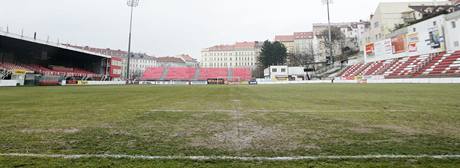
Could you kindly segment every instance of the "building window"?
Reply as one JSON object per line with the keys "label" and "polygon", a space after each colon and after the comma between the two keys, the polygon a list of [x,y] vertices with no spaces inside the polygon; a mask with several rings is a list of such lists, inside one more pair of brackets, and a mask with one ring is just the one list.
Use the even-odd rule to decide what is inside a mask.
{"label": "building window", "polygon": [[453,29],[457,28],[456,27],[456,23],[457,22],[453,21],[451,23]]}
{"label": "building window", "polygon": [[437,24],[436,20],[435,22],[434,20],[433,25],[436,26]]}
{"label": "building window", "polygon": [[413,32],[416,32],[417,29],[415,28],[413,28]]}
{"label": "building window", "polygon": [[283,68],[282,67],[281,72],[286,72],[286,70],[287,69]]}
{"label": "building window", "polygon": [[273,73],[276,73],[277,71],[276,67],[275,69],[274,67],[272,70]]}

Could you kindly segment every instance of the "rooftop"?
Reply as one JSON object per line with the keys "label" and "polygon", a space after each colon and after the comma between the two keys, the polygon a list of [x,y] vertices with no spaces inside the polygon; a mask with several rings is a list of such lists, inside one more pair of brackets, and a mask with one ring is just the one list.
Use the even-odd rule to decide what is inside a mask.
{"label": "rooftop", "polygon": [[162,63],[185,63],[184,60],[180,59],[182,58],[174,57],[167,56],[165,57],[160,57],[156,58],[157,60],[157,62]]}
{"label": "rooftop", "polygon": [[295,38],[294,37],[293,35],[279,35],[275,36],[275,41],[284,42],[293,42]]}
{"label": "rooftop", "polygon": [[294,34],[294,38],[297,39],[313,39],[314,37],[314,36],[313,32],[295,32]]}
{"label": "rooftop", "polygon": [[256,42],[236,42],[235,44],[231,45],[218,45],[208,48],[204,49],[207,51],[230,51],[244,49],[254,49],[258,46],[256,45],[260,42],[254,41]]}

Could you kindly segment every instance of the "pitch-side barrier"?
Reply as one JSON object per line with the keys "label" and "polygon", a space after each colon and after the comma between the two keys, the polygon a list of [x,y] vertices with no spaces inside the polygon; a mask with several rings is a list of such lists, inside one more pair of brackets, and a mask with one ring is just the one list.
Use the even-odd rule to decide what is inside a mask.
{"label": "pitch-side barrier", "polygon": [[322,80],[300,81],[265,81],[267,80],[258,81],[258,84],[264,85],[285,84],[333,84],[331,83],[340,84],[460,84],[460,78],[409,78],[405,79],[375,79],[353,80]]}

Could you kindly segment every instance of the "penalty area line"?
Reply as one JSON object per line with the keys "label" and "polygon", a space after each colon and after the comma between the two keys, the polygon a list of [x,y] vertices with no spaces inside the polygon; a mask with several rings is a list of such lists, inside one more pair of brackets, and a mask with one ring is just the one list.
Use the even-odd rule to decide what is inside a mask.
{"label": "penalty area line", "polygon": [[248,157],[226,156],[159,156],[137,155],[124,155],[102,154],[78,154],[74,155],[70,154],[39,154],[17,153],[3,153],[5,154],[0,154],[0,156],[7,157],[21,157],[44,158],[51,158],[74,159],[94,158],[109,159],[128,159],[151,160],[189,160],[196,161],[219,160],[224,160],[247,161],[290,161],[313,160],[349,160],[372,159],[460,159],[460,155],[366,155],[344,156],[303,156],[281,157]]}

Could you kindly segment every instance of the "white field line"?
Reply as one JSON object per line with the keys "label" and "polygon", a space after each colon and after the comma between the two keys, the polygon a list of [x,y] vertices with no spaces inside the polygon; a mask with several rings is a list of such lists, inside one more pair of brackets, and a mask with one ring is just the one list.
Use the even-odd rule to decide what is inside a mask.
{"label": "white field line", "polygon": [[460,159],[460,155],[367,155],[345,156],[304,156],[282,157],[247,157],[225,156],[158,156],[136,155],[122,155],[100,154],[80,154],[76,155],[52,154],[38,154],[16,153],[7,153],[3,154],[0,154],[0,156],[9,157],[21,157],[44,158],[57,158],[70,159],[93,158],[116,159],[127,159],[150,160],[191,160],[196,161],[219,160],[224,160],[247,161],[285,161],[308,160],[355,160],[378,159]]}
{"label": "white field line", "polygon": [[[262,110],[264,109],[260,110],[254,109],[256,110],[240,110],[240,112],[244,112],[269,113],[277,113],[275,112],[282,113],[320,113],[318,112],[325,113],[329,112],[332,113],[358,113],[377,112],[415,112],[415,110],[405,109],[385,110],[361,110],[355,109],[357,110],[350,109],[352,110],[326,110],[322,111],[318,110]],[[237,112],[234,110],[221,109],[209,110],[191,110],[171,109],[155,109],[153,110],[148,111],[151,112],[215,112],[232,113]]]}

